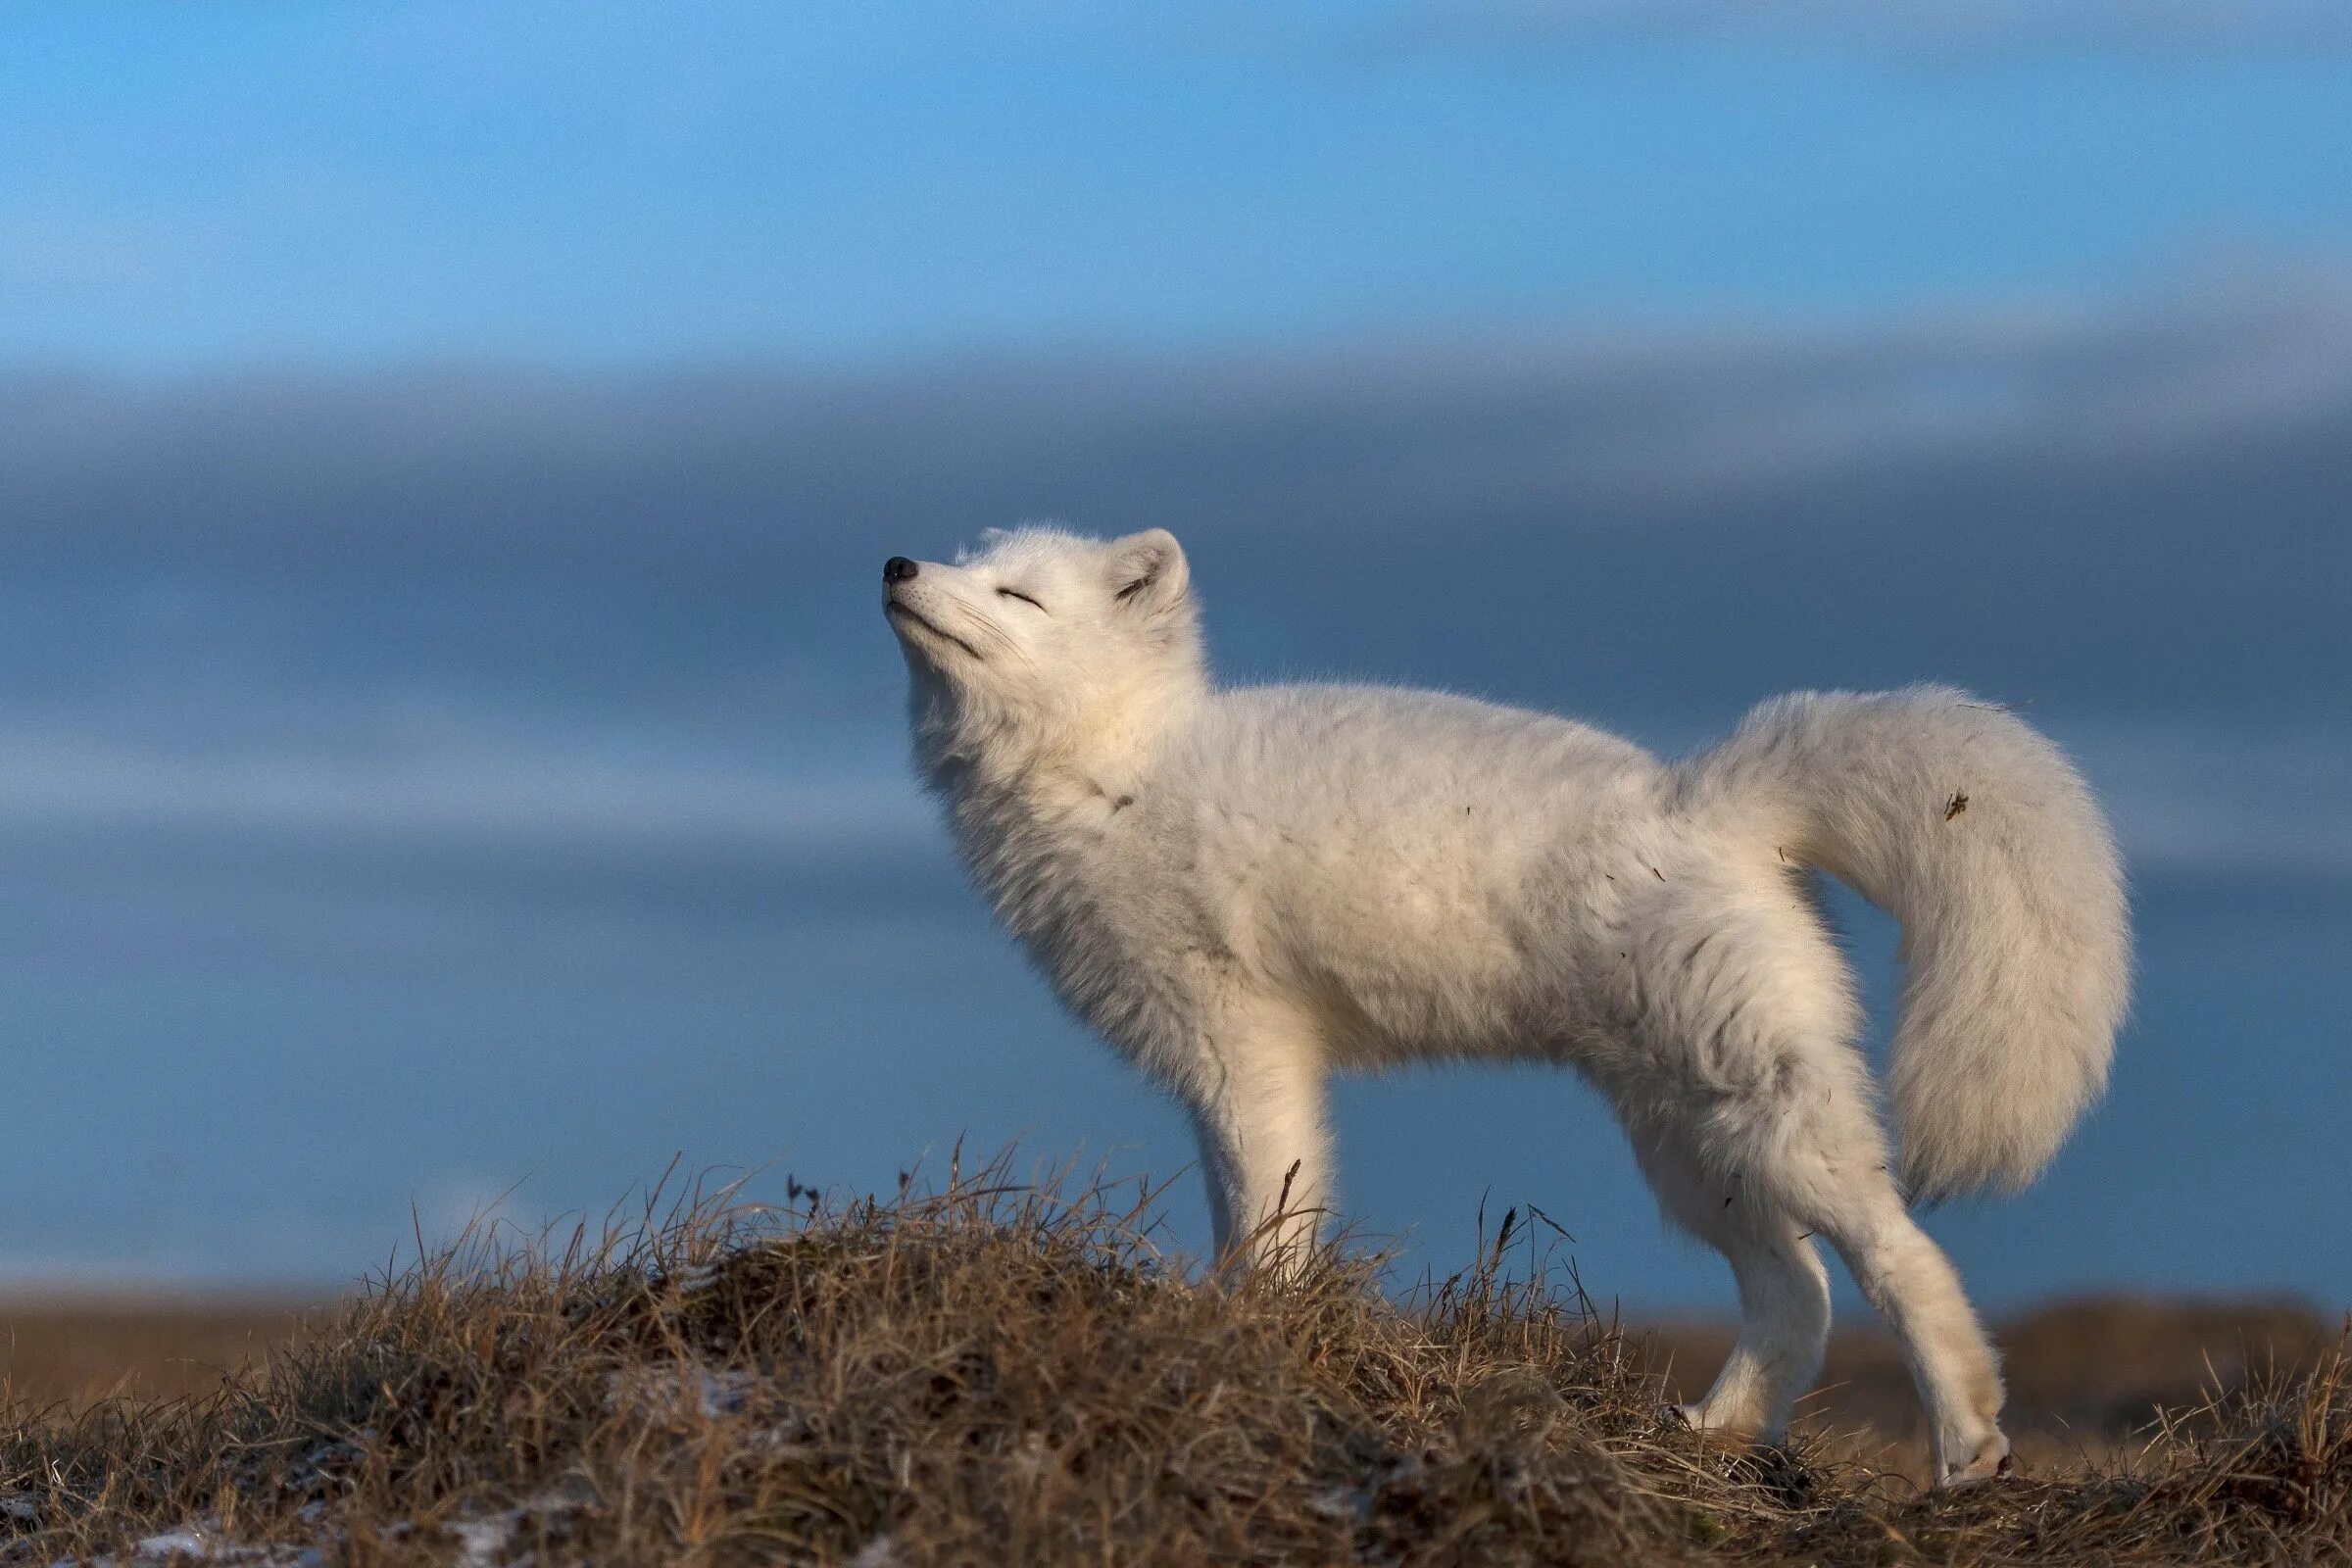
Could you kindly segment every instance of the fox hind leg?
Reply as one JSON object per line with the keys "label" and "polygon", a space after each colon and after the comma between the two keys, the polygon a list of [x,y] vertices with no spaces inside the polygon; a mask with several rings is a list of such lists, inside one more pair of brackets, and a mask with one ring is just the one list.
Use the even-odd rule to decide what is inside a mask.
{"label": "fox hind leg", "polygon": [[2005,1471],[2010,1447],[1997,1423],[2004,1396],[1996,1353],[1978,1322],[1953,1264],[1911,1218],[1885,1171],[1854,1172],[1844,1190],[1827,1198],[1817,1208],[1817,1224],[1842,1256],[1862,1291],[1899,1340],[1927,1409],[1936,1485],[1962,1485],[1989,1479]]}
{"label": "fox hind leg", "polygon": [[1738,1348],[1714,1390],[1689,1413],[1695,1424],[1777,1434],[1796,1394],[1815,1377],[1828,1319],[1826,1286],[1806,1231],[1829,1241],[1899,1342],[1926,1408],[1938,1486],[1987,1479],[2003,1470],[2009,1449],[1997,1422],[2003,1398],[1996,1354],[1975,1316],[1953,1265],[1909,1215],[1888,1174],[1885,1139],[1865,1096],[1855,1092],[1836,1056],[1790,1053],[1770,1078],[1772,1088],[1722,1096],[1689,1112],[1682,1148],[1703,1150],[1706,1157],[1672,1162],[1679,1185],[1653,1176],[1670,1214],[1726,1253],[1738,1278],[1745,1321]]}
{"label": "fox hind leg", "polygon": [[1641,1148],[1641,1162],[1668,1219],[1722,1252],[1734,1272],[1743,1317],[1739,1340],[1706,1396],[1677,1409],[1691,1427],[1776,1443],[1786,1434],[1795,1403],[1819,1376],[1832,1316],[1828,1276],[1810,1240],[1788,1216],[1740,1201],[1719,1183],[1708,1182],[1687,1151],[1653,1139]]}
{"label": "fox hind leg", "polygon": [[1841,955],[1813,911],[1785,888],[1692,881],[1659,893],[1633,955],[1642,1006],[1637,1011],[1644,1067],[1620,1083],[1620,1107],[1668,1216],[1726,1252],[1739,1282],[1746,1324],[1718,1386],[1690,1411],[1695,1423],[1776,1434],[1796,1393],[1816,1375],[1827,1319],[1826,1287],[1805,1232],[1829,1241],[1900,1342],[1927,1409],[1939,1485],[1996,1474],[2008,1451],[1996,1421],[2003,1396],[1995,1358],[1947,1258],[1910,1218],[1888,1173],[1889,1152],[1855,1038],[1860,1020]]}
{"label": "fox hind leg", "polygon": [[[1745,1416],[1741,1378],[1773,1388],[1774,1351],[1786,1344],[1775,1324],[1812,1324],[1786,1295],[1796,1290],[1813,1301],[1820,1267],[1797,1231],[1812,1232],[1830,1243],[1899,1342],[1926,1408],[1938,1486],[1986,1479],[2003,1469],[2009,1448],[1997,1423],[2004,1396],[1995,1352],[1976,1318],[1952,1263],[1910,1216],[1888,1173],[1885,1141],[1870,1103],[1843,1084],[1835,1059],[1791,1055],[1792,1070],[1774,1075],[1781,1092],[1719,1102],[1703,1119],[1710,1159],[1697,1185],[1718,1191],[1718,1244],[1732,1259],[1749,1323],[1721,1389],[1728,1410]],[[1713,1415],[1718,1397],[1711,1393],[1701,1411]],[[1832,1082],[1819,1082],[1815,1068],[1831,1070]],[[1808,1383],[1819,1363],[1801,1369]]]}

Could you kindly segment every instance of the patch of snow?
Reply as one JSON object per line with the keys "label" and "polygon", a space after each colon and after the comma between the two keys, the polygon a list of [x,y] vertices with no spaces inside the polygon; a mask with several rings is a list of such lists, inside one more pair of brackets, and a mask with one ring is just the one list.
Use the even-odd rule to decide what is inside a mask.
{"label": "patch of snow", "polygon": [[755,1370],[738,1367],[715,1369],[697,1361],[675,1370],[638,1371],[613,1374],[607,1379],[610,1410],[631,1405],[671,1421],[683,1421],[695,1414],[708,1421],[744,1414],[762,1379]]}
{"label": "patch of snow", "polygon": [[[218,1564],[232,1568],[324,1568],[326,1556],[318,1547],[280,1544],[241,1544],[220,1540],[210,1526],[198,1526],[146,1537],[134,1544],[130,1561],[134,1568],[151,1568],[167,1564]],[[91,1568],[105,1568],[107,1559],[99,1559]]]}
{"label": "patch of snow", "polygon": [[709,1290],[717,1282],[721,1272],[719,1265],[713,1260],[687,1265],[666,1276],[662,1282],[681,1296],[693,1296]]}
{"label": "patch of snow", "polygon": [[[442,1522],[441,1528],[458,1540],[459,1551],[452,1568],[496,1568],[505,1563],[527,1520],[555,1521],[598,1507],[601,1500],[593,1486],[583,1478],[569,1476],[548,1487],[519,1506],[491,1513],[462,1516]],[[528,1562],[527,1555],[514,1562]]]}
{"label": "patch of snow", "polygon": [[456,1568],[494,1568],[512,1544],[522,1523],[522,1509],[510,1509],[499,1513],[446,1521],[444,1528],[459,1539],[460,1554],[455,1560]]}
{"label": "patch of snow", "polygon": [[700,1371],[699,1407],[706,1419],[742,1413],[748,1401],[749,1392],[755,1381],[751,1373],[741,1367],[715,1372],[706,1368]]}

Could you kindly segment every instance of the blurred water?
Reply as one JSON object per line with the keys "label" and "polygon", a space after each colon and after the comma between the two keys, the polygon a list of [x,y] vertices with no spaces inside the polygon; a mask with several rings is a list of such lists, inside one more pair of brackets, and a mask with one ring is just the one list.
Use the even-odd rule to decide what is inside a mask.
{"label": "blurred water", "polygon": [[[143,883],[134,858],[111,884],[17,858],[0,932],[0,972],[16,1039],[10,1130],[0,1142],[0,1284],[120,1277],[331,1284],[382,1263],[413,1232],[446,1234],[484,1204],[526,1224],[571,1209],[599,1212],[664,1168],[767,1167],[753,1191],[778,1193],[787,1175],[852,1190],[888,1190],[909,1164],[1022,1140],[1024,1155],[1172,1176],[1193,1158],[1183,1120],[1065,1018],[955,877],[943,845],[729,876],[722,865],[623,900],[523,883],[461,900],[386,876],[297,890],[237,860]],[[2331,1218],[2352,1208],[2338,1107],[2350,1102],[2352,888],[2337,882],[2170,877],[2139,889],[2142,987],[2112,1095],[2043,1184],[2020,1200],[1957,1204],[1930,1217],[1987,1302],[2095,1286],[2296,1291],[2330,1304],[2352,1301],[2352,1245]],[[1590,1288],[1642,1306],[1728,1303],[1728,1286],[1713,1258],[1662,1235],[1616,1128],[1592,1095],[1560,1072],[1446,1070],[1343,1084],[1336,1098],[1346,1195],[1363,1229],[1402,1239],[1401,1274],[1453,1268],[1471,1254],[1478,1212],[1533,1202],[1568,1230]],[[1847,899],[1840,916],[1883,1003],[1892,939],[1877,915]],[[1170,1240],[1197,1246],[1205,1215],[1189,1174],[1168,1193]]]}

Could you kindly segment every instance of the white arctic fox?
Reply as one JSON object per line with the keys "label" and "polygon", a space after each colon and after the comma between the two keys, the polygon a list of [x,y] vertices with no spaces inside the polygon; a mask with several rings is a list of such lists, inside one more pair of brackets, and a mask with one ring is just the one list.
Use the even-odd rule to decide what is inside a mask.
{"label": "white arctic fox", "polygon": [[[1433,693],[1341,685],[1216,689],[1207,675],[1184,554],[1164,530],[1109,542],[1033,527],[995,534],[952,565],[894,558],[884,567],[886,609],[910,667],[913,756],[979,885],[1070,1007],[1191,1109],[1199,1130],[1219,1247],[1296,1243],[1334,1201],[1322,1085],[1332,1070],[1444,1059],[1535,1059],[1572,1064],[1611,1100],[1666,1216],[1726,1254],[1744,1313],[1738,1345],[1706,1397],[1680,1412],[1693,1425],[1773,1439],[1821,1367],[1831,1298],[1811,1237],[1826,1237],[1901,1340],[1930,1416],[1938,1481],[1975,1481],[2006,1466],[1997,1362],[1947,1259],[1907,1215],[1905,1200],[2026,1184],[2044,1166],[2104,1082],[2129,985],[2129,943],[2120,868],[2098,807],[2060,752],[2018,719],[1950,689],[1785,696],[1762,705],[1721,745],[1676,764],[1566,719]],[[1902,1144],[1895,1169],[1856,1036],[1861,1022],[1849,968],[1809,895],[1807,867],[1836,875],[1901,919],[1906,971],[1889,1088]]]}

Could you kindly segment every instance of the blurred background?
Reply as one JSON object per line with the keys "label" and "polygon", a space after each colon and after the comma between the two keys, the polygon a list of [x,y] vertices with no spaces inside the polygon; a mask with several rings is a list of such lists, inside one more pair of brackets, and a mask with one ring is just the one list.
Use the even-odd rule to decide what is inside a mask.
{"label": "blurred background", "polygon": [[[1765,11],[1675,0],[1225,6],[638,7],[559,5],[8,7],[0,16],[0,972],[8,1115],[0,1139],[0,1289],[331,1289],[491,1205],[521,1224],[608,1205],[671,1163],[864,1192],[965,1147],[1175,1177],[1194,1156],[1180,1117],[1065,1019],[967,890],[903,761],[901,661],[877,609],[884,556],[946,557],[984,527],[1043,517],[1104,533],[1164,524],[1186,540],[1224,676],[1392,679],[1560,710],[1679,752],[1780,689],[1948,679],[2014,705],[2070,748],[2113,806],[2134,879],[2144,979],[2111,1099],[2034,1194],[1930,1220],[1992,1306],[2094,1287],[2297,1294],[2330,1310],[2352,1301],[2352,13],[2335,4],[1786,1]],[[1721,1264],[1664,1237],[1609,1116],[1566,1074],[1444,1072],[1348,1084],[1338,1098],[1345,1191],[1368,1231],[1403,1236],[1408,1270],[1465,1262],[1479,1212],[1533,1201],[1569,1231],[1588,1287],[1644,1311],[1729,1308]],[[1850,900],[1841,907],[1883,1013],[1892,935]],[[1196,1180],[1169,1193],[1170,1236],[1205,1239]]]}

